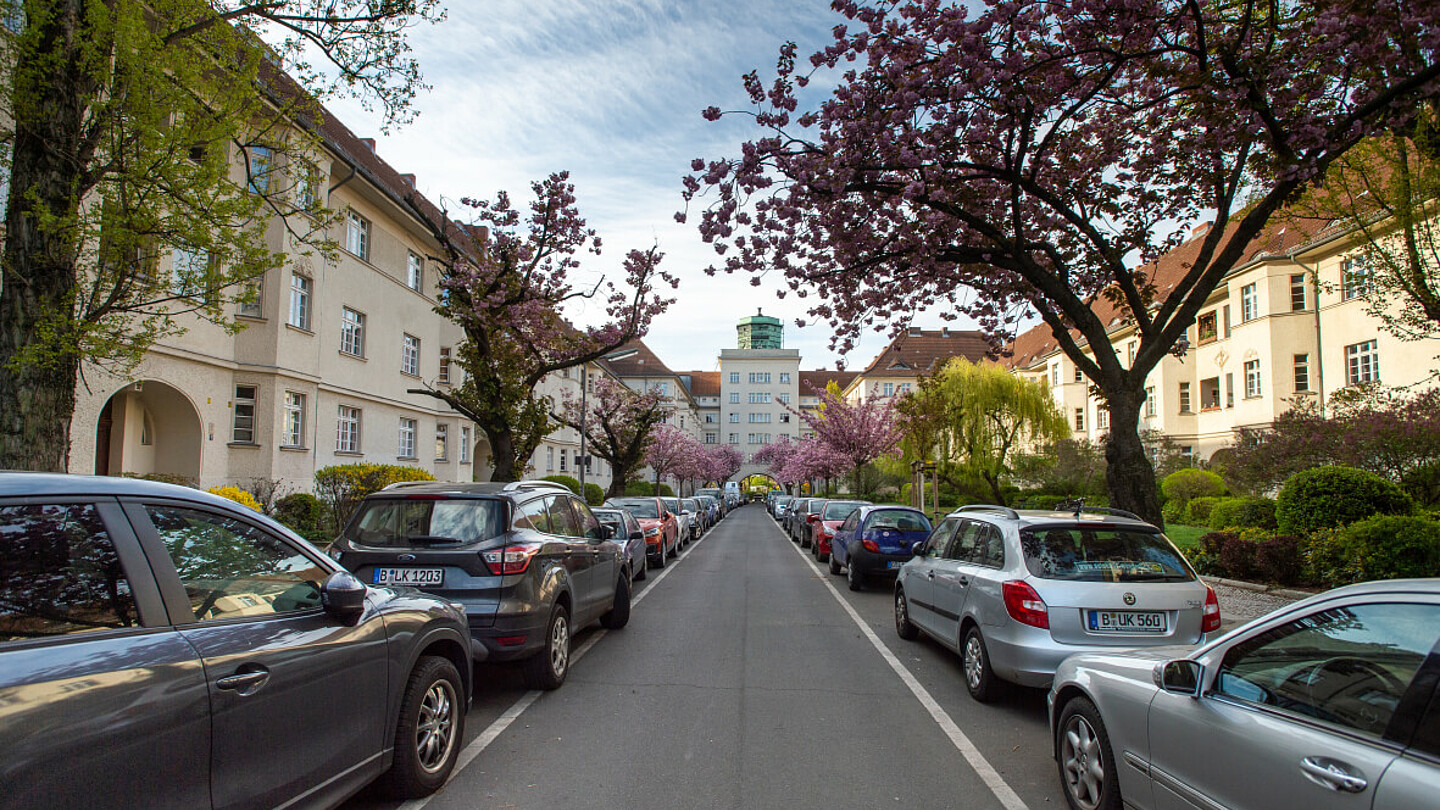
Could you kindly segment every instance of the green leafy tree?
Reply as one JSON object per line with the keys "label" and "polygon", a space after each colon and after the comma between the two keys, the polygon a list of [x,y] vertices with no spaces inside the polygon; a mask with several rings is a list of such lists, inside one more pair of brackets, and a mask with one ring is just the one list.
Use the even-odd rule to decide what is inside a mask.
{"label": "green leafy tree", "polygon": [[341,91],[380,106],[389,122],[403,121],[420,80],[403,35],[416,21],[441,19],[437,0],[145,0],[0,0],[0,10],[15,32],[6,41],[7,72],[0,90],[10,177],[0,268],[0,467],[60,471],[67,468],[70,424],[82,362],[122,371],[132,368],[154,342],[203,320],[234,329],[231,303],[253,294],[253,280],[310,249],[282,250],[277,230],[293,243],[323,249],[328,220],[314,202],[319,100]]}
{"label": "green leafy tree", "polygon": [[1021,379],[994,363],[974,363],[957,356],[933,377],[923,378],[915,395],[901,399],[897,407],[902,415],[901,423],[913,451],[938,463],[942,478],[958,489],[966,479],[980,479],[997,505],[1008,503],[1001,483],[1012,474],[1012,456],[1020,445],[1028,442],[1043,443],[1065,438],[1069,432],[1068,423],[1043,384]]}

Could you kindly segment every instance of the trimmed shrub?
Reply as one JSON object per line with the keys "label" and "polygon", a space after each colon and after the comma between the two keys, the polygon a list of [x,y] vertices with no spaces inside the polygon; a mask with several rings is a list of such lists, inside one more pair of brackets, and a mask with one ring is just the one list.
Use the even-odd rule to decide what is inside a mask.
{"label": "trimmed shrub", "polygon": [[1412,500],[1395,484],[1376,474],[1350,467],[1328,466],[1309,469],[1292,475],[1283,485],[1276,503],[1275,517],[1279,530],[1285,534],[1307,534],[1319,529],[1344,526],[1376,514],[1410,514],[1414,509]]}
{"label": "trimmed shrub", "polygon": [[1377,515],[1347,526],[1342,530],[1344,547],[1362,580],[1440,576],[1440,523],[1423,517],[1406,515]]}
{"label": "trimmed shrub", "polygon": [[567,475],[549,475],[539,480],[556,483],[566,487],[576,494],[580,494],[580,485],[578,479]]}
{"label": "trimmed shrub", "polygon": [[324,524],[326,509],[319,499],[308,493],[295,493],[281,498],[276,502],[274,514],[275,519],[310,541],[316,543],[327,543],[330,535]]}
{"label": "trimmed shrub", "polygon": [[420,468],[410,466],[362,463],[327,467],[315,472],[315,489],[321,500],[330,511],[334,526],[338,532],[342,530],[359,502],[367,495],[393,483],[408,481],[436,481],[432,474]]}
{"label": "trimmed shrub", "polygon": [[1208,526],[1216,530],[1253,528],[1272,530],[1276,528],[1275,511],[1276,507],[1275,502],[1265,498],[1223,498],[1213,503],[1209,513]]}
{"label": "trimmed shrub", "polygon": [[1061,503],[1070,499],[1064,496],[1050,495],[1035,495],[1028,497],[1023,508],[1041,510],[1053,510]]}
{"label": "trimmed shrub", "polygon": [[262,511],[260,504],[248,491],[232,486],[219,486],[210,488],[207,492],[223,497],[241,504],[258,512]]}
{"label": "trimmed shrub", "polygon": [[658,497],[675,497],[675,494],[672,488],[667,484],[661,483],[659,486]]}
{"label": "trimmed shrub", "polygon": [[588,482],[584,485],[585,493],[584,497],[587,503],[592,506],[598,506],[602,504],[605,498],[604,489],[592,482]]}
{"label": "trimmed shrub", "polygon": [[1219,564],[1225,573],[1223,575],[1234,579],[1249,580],[1255,576],[1256,552],[1259,544],[1251,540],[1232,535],[1222,543],[1217,556]]}
{"label": "trimmed shrub", "polygon": [[1185,502],[1176,500],[1174,501],[1166,501],[1162,506],[1162,518],[1166,524],[1179,524],[1186,523],[1186,519],[1188,511],[1188,506]]}
{"label": "trimmed shrub", "polygon": [[1435,507],[1440,506],[1440,461],[1433,461],[1418,466],[1406,473],[1402,478],[1401,485],[1417,504],[1428,507]]}
{"label": "trimmed shrub", "polygon": [[[1191,526],[1210,526],[1210,518],[1213,507],[1224,499],[1216,496],[1202,496],[1190,500],[1184,510],[1184,514],[1173,520],[1180,523]],[[1212,528],[1226,528],[1224,527],[1212,526]],[[1166,517],[1168,523],[1172,518]]]}
{"label": "trimmed shrub", "polygon": [[1286,586],[1296,585],[1302,582],[1304,571],[1304,565],[1301,553],[1301,538],[1290,535],[1280,535],[1256,543],[1254,551],[1254,569],[1259,578],[1266,582]]}
{"label": "trimmed shrub", "polygon": [[1204,534],[1198,540],[1198,547],[1201,553],[1218,557],[1221,548],[1230,540],[1238,538],[1238,534],[1232,532],[1217,531]]}
{"label": "trimmed shrub", "polygon": [[195,489],[198,485],[195,480],[187,476],[177,474],[156,472],[143,474],[128,472],[122,472],[119,477],[133,478],[177,485]]}
{"label": "trimmed shrub", "polygon": [[1176,471],[1165,477],[1161,484],[1162,493],[1168,502],[1179,501],[1184,505],[1196,497],[1217,497],[1226,494],[1225,482],[1215,473],[1194,468],[1187,468]]}

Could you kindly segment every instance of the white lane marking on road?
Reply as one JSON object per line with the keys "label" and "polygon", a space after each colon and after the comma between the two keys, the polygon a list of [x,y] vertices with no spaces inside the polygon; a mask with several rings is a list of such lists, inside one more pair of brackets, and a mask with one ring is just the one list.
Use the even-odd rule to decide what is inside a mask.
{"label": "white lane marking on road", "polygon": [[[543,694],[543,690],[530,690],[523,695],[460,752],[455,766],[447,782],[445,788],[477,757],[505,731],[527,709]],[[688,551],[685,556],[673,560],[664,571],[660,572],[640,594],[632,598],[632,608],[654,590],[659,583],[689,557]],[[582,645],[571,654],[571,667],[580,660],[608,632],[601,627]],[[434,794],[405,802],[399,806],[399,810],[421,810],[435,797],[444,791],[443,787]],[[707,531],[700,539],[692,543],[691,550],[707,539],[711,533]]]}
{"label": "white lane marking on road", "polygon": [[883,643],[848,601],[843,598],[827,573],[809,558],[806,551],[794,543],[793,548],[801,558],[818,576],[823,584],[874,647],[915,696],[1002,805],[1009,810],[1028,810],[1027,806],[986,759],[948,714],[915,677]]}

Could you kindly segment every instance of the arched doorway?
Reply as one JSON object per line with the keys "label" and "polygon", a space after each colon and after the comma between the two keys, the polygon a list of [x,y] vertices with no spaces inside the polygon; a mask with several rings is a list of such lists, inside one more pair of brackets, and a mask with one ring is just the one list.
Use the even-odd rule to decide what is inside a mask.
{"label": "arched doorway", "polygon": [[751,473],[744,478],[741,483],[741,489],[750,497],[754,497],[758,492],[762,498],[769,491],[778,489],[783,491],[783,488],[774,477],[764,473]]}
{"label": "arched doorway", "polygon": [[190,400],[177,389],[156,380],[145,380],[129,384],[111,396],[102,409],[96,425],[95,473],[101,475],[136,474],[173,476],[198,484],[201,469],[202,431],[199,415]]}

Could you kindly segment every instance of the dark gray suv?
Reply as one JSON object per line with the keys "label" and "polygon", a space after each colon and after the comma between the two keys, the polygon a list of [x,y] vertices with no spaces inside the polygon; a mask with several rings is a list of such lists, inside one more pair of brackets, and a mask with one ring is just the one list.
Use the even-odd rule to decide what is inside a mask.
{"label": "dark gray suv", "polygon": [[378,776],[399,796],[421,796],[443,786],[458,756],[471,685],[470,646],[463,614],[451,604],[406,588],[370,588],[276,522],[231,501],[189,488],[132,479],[0,472],[0,752],[0,808],[90,807],[194,808],[337,804]]}
{"label": "dark gray suv", "polygon": [[467,616],[476,661],[518,661],[530,688],[556,689],[568,674],[571,632],[598,620],[607,628],[618,629],[628,623],[631,601],[631,576],[624,552],[581,499],[562,486],[550,482],[528,481],[508,483],[463,483],[419,482],[394,485],[365,497],[328,553],[367,583],[411,585],[461,604]]}

